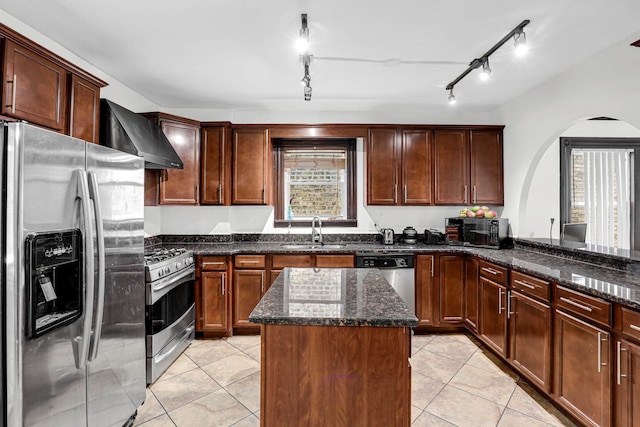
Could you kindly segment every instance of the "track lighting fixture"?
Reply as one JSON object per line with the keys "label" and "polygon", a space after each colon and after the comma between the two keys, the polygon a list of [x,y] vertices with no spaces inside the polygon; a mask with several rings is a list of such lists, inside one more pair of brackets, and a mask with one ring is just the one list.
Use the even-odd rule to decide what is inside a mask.
{"label": "track lighting fixture", "polygon": [[489,65],[489,60],[490,59],[486,58],[482,62],[482,69],[480,75],[480,79],[483,80],[488,80],[489,76],[491,72],[491,69]]}
{"label": "track lighting fixture", "polygon": [[308,51],[309,45],[309,29],[307,25],[307,14],[301,14],[301,28],[299,31],[299,37],[296,43],[296,48],[298,53],[302,54]]}
{"label": "track lighting fixture", "polygon": [[509,40],[513,37],[516,48],[516,54],[521,55],[524,50],[526,50],[526,35],[524,32],[523,28],[530,23],[530,20],[524,20],[484,54],[479,58],[477,58],[470,62],[468,68],[455,79],[447,85],[445,89],[450,92],[448,98],[450,103],[455,103],[455,97],[453,94],[453,87],[475,69],[482,68],[480,77],[483,80],[487,79],[491,71],[489,64],[489,56],[492,54]]}
{"label": "track lighting fixture", "polygon": [[526,35],[522,29],[523,28],[517,28],[513,36],[514,40],[515,48],[516,55],[521,56],[525,54],[527,50]]}
{"label": "track lighting fixture", "polygon": [[308,44],[309,30],[307,24],[307,14],[301,14],[301,18],[302,26],[299,32],[300,36],[299,40],[303,40],[305,42],[298,45],[299,47],[304,45],[304,49],[300,55],[300,59],[303,64],[304,68],[304,74],[301,80],[301,82],[304,87],[304,101],[310,101],[311,99],[312,89],[310,85],[311,78],[309,68],[310,70],[310,64],[312,57],[308,51]]}
{"label": "track lighting fixture", "polygon": [[456,98],[454,94],[453,93],[453,87],[449,89],[449,94],[448,98],[449,104],[453,105],[454,104],[456,103]]}

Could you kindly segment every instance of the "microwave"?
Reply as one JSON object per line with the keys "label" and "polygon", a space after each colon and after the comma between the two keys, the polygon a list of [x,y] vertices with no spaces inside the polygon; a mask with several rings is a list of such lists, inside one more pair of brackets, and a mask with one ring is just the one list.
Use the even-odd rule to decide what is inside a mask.
{"label": "microwave", "polygon": [[498,249],[506,247],[510,245],[509,232],[509,222],[507,218],[476,218],[454,217],[452,218],[447,218],[445,223],[446,239],[449,244],[457,244]]}

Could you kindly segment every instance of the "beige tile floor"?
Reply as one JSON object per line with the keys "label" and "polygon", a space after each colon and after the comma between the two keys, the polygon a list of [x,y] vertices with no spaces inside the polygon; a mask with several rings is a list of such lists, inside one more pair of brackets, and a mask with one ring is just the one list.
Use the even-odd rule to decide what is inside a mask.
{"label": "beige tile floor", "polygon": [[[461,334],[441,335],[417,335],[412,338],[412,426],[573,426],[573,424],[535,391],[491,354],[479,347],[473,339]],[[259,425],[260,336],[235,336],[224,340],[196,340],[156,382],[148,388],[146,400],[139,410],[135,425],[146,427],[190,427],[227,426],[242,427]]]}

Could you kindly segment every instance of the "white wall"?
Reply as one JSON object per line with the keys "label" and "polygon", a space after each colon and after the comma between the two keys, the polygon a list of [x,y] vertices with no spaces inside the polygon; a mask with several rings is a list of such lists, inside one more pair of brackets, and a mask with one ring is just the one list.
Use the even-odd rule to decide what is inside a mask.
{"label": "white wall", "polygon": [[[510,218],[514,235],[524,237],[545,237],[549,235],[549,217],[559,217],[559,150],[556,140],[569,128],[587,118],[603,116],[619,119],[631,125],[621,131],[633,133],[633,128],[640,128],[640,115],[638,111],[640,88],[640,49],[628,45],[639,38],[640,34],[634,34],[565,72],[547,81],[500,108],[502,120],[506,126],[504,134],[505,190],[505,207],[503,215]],[[589,124],[584,124],[571,131],[584,132]],[[558,235],[558,226],[556,222],[554,237]]]}

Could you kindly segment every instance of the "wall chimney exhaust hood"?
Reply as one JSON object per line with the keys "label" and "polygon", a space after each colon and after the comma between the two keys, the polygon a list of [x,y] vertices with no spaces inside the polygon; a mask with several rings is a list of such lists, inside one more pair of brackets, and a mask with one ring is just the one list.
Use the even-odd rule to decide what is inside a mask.
{"label": "wall chimney exhaust hood", "polygon": [[100,99],[100,144],[125,152],[142,157],[145,161],[145,169],[183,169],[183,163],[160,128],[148,119],[106,99]]}

